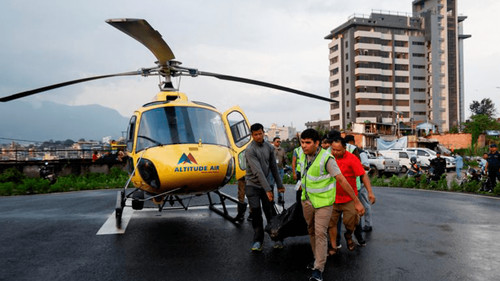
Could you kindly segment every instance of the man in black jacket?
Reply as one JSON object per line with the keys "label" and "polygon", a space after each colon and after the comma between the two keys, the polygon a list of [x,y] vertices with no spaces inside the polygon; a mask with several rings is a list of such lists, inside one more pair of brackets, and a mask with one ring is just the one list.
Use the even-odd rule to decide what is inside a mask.
{"label": "man in black jacket", "polygon": [[430,162],[431,167],[434,169],[434,177],[431,179],[437,181],[438,181],[445,172],[446,170],[446,160],[443,158],[441,158],[441,154],[438,150],[438,152],[436,152],[436,158],[432,159]]}

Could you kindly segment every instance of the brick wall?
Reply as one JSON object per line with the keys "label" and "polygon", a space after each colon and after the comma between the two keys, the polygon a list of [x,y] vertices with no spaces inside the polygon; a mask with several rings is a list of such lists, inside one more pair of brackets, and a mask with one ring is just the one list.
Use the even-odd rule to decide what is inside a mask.
{"label": "brick wall", "polygon": [[[449,149],[453,148],[454,149],[461,149],[470,147],[472,137],[471,134],[463,133],[459,133],[461,134],[455,134],[433,135],[429,136],[426,138],[432,139],[436,139],[440,144]],[[478,144],[480,148],[484,146],[484,142],[485,140],[484,135],[481,135],[478,140]]]}

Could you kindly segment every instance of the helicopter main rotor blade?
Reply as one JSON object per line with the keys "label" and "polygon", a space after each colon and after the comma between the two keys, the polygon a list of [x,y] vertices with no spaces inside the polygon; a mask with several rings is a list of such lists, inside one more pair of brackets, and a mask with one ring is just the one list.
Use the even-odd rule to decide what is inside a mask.
{"label": "helicopter main rotor blade", "polygon": [[153,29],[147,21],[143,19],[129,19],[126,18],[122,19],[110,19],[106,20],[106,22],[140,42],[150,50],[158,60],[158,65],[165,66],[167,62],[175,58],[173,53],[168,45],[162,38],[161,34],[157,30]]}
{"label": "helicopter main rotor blade", "polygon": [[279,90],[293,93],[299,95],[307,97],[321,100],[329,102],[338,103],[338,101],[328,98],[313,94],[286,87],[282,86],[261,81],[245,78],[227,75],[207,72],[198,71],[197,74],[199,75],[210,76],[215,77],[222,80],[226,80],[251,84],[271,88]]}
{"label": "helicopter main rotor blade", "polygon": [[52,90],[58,88],[64,87],[70,85],[88,81],[118,76],[124,76],[141,75],[144,73],[141,71],[132,71],[134,72],[129,72],[113,74],[96,76],[79,79],[60,83],[51,85],[44,87],[31,90],[15,94],[0,98],[0,102],[6,102],[17,99],[32,95],[46,91]]}

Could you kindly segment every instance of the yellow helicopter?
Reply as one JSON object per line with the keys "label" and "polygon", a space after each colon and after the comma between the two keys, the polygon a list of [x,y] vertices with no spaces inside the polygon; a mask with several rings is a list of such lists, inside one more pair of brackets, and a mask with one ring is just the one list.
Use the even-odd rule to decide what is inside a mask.
{"label": "yellow helicopter", "polygon": [[[203,102],[189,101],[186,95],[174,88],[170,78],[180,76],[210,76],[222,79],[267,87],[329,102],[337,102],[331,99],[289,88],[265,82],[234,76],[200,71],[194,68],[180,67],[181,63],[176,61],[173,53],[158,31],[154,30],[145,19],[110,19],[106,22],[137,40],[149,49],[157,59],[155,67],[129,72],[89,77],[65,82],[15,94],[0,98],[1,103],[73,84],[99,79],[120,76],[140,75],[144,76],[157,75],[162,78],[159,92],[153,100],[135,111],[129,122],[126,139],[126,151],[129,156],[128,165],[130,176],[124,188],[117,192],[115,212],[117,225],[120,226],[123,209],[128,199],[132,201],[132,208],[138,210],[143,209],[145,201],[153,201],[161,212],[168,201],[172,207],[176,202],[187,211],[192,196],[208,194],[209,208],[234,223],[234,217],[229,214],[225,203],[226,199],[245,206],[247,205],[218,190],[234,177],[238,179],[244,177],[246,168],[244,152],[251,140],[248,120],[241,108],[236,106],[221,114],[215,107]],[[216,194],[219,198],[218,203],[213,200],[210,193]],[[135,187],[132,191],[126,192],[130,183]],[[222,205],[222,210],[216,206]]]}

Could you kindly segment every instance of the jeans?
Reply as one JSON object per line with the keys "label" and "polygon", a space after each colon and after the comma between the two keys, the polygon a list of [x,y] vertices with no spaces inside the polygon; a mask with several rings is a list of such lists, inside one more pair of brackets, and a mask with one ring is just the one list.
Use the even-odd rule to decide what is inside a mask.
{"label": "jeans", "polygon": [[[269,173],[268,177],[267,178],[270,185],[273,189],[274,191],[274,187],[277,185],[272,174],[273,173]],[[280,168],[278,168],[278,173],[282,182],[283,182],[284,173],[284,169]],[[278,192],[278,199],[280,202],[283,197],[284,199],[282,192]]]}
{"label": "jeans", "polygon": [[461,179],[461,172],[462,168],[460,167],[456,167],[456,169],[457,179]]}
{"label": "jeans", "polygon": [[250,208],[250,213],[252,217],[252,225],[254,232],[253,242],[259,242],[263,243],[264,239],[264,227],[262,215],[262,209],[268,223],[272,215],[271,211],[272,207],[271,203],[268,198],[265,190],[261,187],[252,186],[246,185],[245,190],[248,201]]}
{"label": "jeans", "polygon": [[366,226],[367,227],[371,227],[372,225],[372,218],[371,203],[368,196],[368,192],[364,185],[362,185],[360,190],[358,192],[358,197],[362,204],[365,209],[365,213],[363,217],[360,219],[360,223],[362,228]]}

